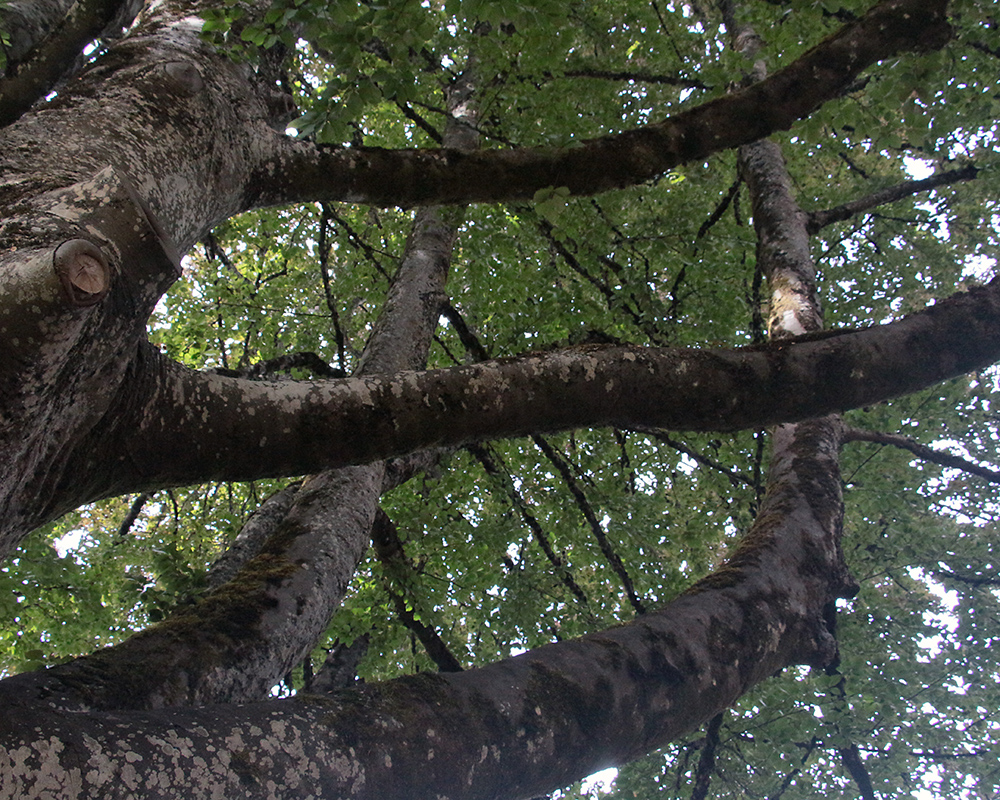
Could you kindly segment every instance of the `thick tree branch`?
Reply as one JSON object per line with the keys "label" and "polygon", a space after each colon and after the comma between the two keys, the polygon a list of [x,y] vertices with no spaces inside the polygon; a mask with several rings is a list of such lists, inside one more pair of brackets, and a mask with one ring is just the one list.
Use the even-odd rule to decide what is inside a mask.
{"label": "thick tree branch", "polygon": [[[360,463],[434,446],[453,446],[485,439],[586,426],[655,427],[678,430],[732,430],[758,427],[859,407],[904,394],[988,365],[1000,357],[1000,282],[974,289],[888,325],[733,350],[696,350],[618,346],[588,346],[442,370],[309,383],[267,384],[199,373],[179,366],[151,349],[144,349],[133,366],[127,394],[79,454],[74,484],[59,488],[67,505],[104,495],[214,479],[244,479],[295,474],[337,464]],[[109,470],[100,456],[110,441],[114,452],[129,452],[130,459]],[[148,402],[156,414],[142,410]]]}
{"label": "thick tree branch", "polygon": [[[6,713],[0,717],[0,774],[14,783],[0,785],[0,793],[31,796],[52,773],[76,775],[70,786],[44,785],[52,798],[99,796],[111,800],[141,796],[164,775],[185,774],[219,796],[267,798],[275,781],[282,781],[284,797],[419,798],[434,794],[458,798],[496,798],[498,786],[510,797],[531,797],[561,787],[600,768],[634,759],[703,724],[753,686],[789,664],[828,662],[833,646],[822,618],[824,605],[851,588],[838,553],[840,483],[836,468],[838,421],[818,419],[777,433],[768,498],[755,526],[724,566],[660,611],[599,634],[545,647],[485,668],[450,674],[425,674],[334,695],[307,695],[285,700],[148,713],[65,713],[40,703],[25,714],[17,677],[0,683],[0,698]],[[23,769],[22,746],[45,763]],[[191,791],[178,781],[170,784],[178,798]],[[31,748],[39,732],[54,746]],[[800,477],[805,461],[811,461],[808,481]]]}
{"label": "thick tree branch", "polygon": [[[292,494],[276,496],[265,513],[251,520],[251,530],[233,553],[232,565],[221,565],[212,579],[215,587],[195,604],[118,645],[45,672],[22,676],[19,684],[25,695],[46,696],[49,703],[68,709],[140,709],[257,700],[310,651],[340,603],[368,544],[385,476],[384,464],[377,460],[372,464],[327,470],[310,477]],[[405,370],[424,364],[438,316],[457,227],[453,212],[428,208],[418,213],[380,316],[360,360],[359,372]],[[452,125],[461,139],[467,136],[462,119]],[[156,669],[141,669],[144,663],[156,664]],[[469,87],[461,86],[454,91],[459,95]]]}
{"label": "thick tree branch", "polygon": [[[77,0],[68,9],[65,15],[43,39],[34,41],[32,48],[10,61],[4,77],[0,81],[0,128],[10,124],[53,88],[62,76],[71,69],[85,46],[105,32],[115,28],[119,31],[135,17],[143,3],[132,0]],[[26,30],[20,44],[30,38]],[[0,27],[6,21],[0,16]],[[51,8],[56,4],[49,3],[44,5]]]}
{"label": "thick tree branch", "polygon": [[237,537],[230,545],[212,564],[207,573],[207,585],[211,588],[216,588],[230,581],[246,563],[259,554],[268,540],[277,530],[291,508],[301,484],[297,482],[267,497],[243,524]]}
{"label": "thick tree branch", "polygon": [[671,85],[688,88],[705,90],[710,87],[698,80],[678,75],[671,75],[652,73],[640,70],[627,70],[619,71],[595,69],[573,69],[564,71],[562,75],[569,78],[582,78]]}
{"label": "thick tree branch", "polygon": [[921,459],[943,466],[960,470],[966,473],[978,476],[992,483],[1000,484],[1000,471],[985,467],[963,457],[940,451],[919,443],[911,438],[900,435],[851,427],[846,430],[844,441],[865,441],[895,447],[909,451]]}
{"label": "thick tree branch", "polygon": [[838,749],[841,761],[854,781],[863,800],[877,800],[870,776],[861,758],[857,745],[853,744],[848,747]]}
{"label": "thick tree branch", "polygon": [[867,210],[942,186],[975,179],[980,170],[973,164],[969,164],[962,168],[939,173],[925,179],[908,181],[886,188],[837,207],[820,211],[814,211],[808,214],[806,226],[809,233],[814,234],[828,225],[848,219]]}
{"label": "thick tree branch", "polygon": [[302,201],[339,200],[380,205],[486,202],[531,198],[539,188],[567,186],[573,194],[590,194],[644,182],[677,166],[785,129],[829,100],[839,96],[863,69],[900,51],[941,47],[951,32],[945,20],[945,3],[941,0],[885,0],[856,22],[848,25],[779,72],[739,92],[716,99],[651,126],[581,143],[578,147],[563,150],[523,149],[471,152],[325,147],[308,142],[274,137],[274,154],[259,167],[252,184],[259,189],[249,204],[259,206]]}

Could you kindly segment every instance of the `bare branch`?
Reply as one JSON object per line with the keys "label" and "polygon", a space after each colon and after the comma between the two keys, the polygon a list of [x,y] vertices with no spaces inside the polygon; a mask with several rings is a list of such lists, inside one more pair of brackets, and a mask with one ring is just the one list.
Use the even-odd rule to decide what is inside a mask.
{"label": "bare branch", "polygon": [[980,171],[975,165],[969,164],[962,168],[939,173],[922,180],[907,181],[881,190],[832,209],[811,212],[808,216],[806,226],[809,233],[814,234],[826,226],[836,222],[843,221],[867,210],[942,186],[975,179]]}
{"label": "bare branch", "polygon": [[698,463],[720,473],[726,477],[732,486],[737,487],[744,485],[753,487],[753,483],[750,479],[712,458],[674,439],[662,431],[643,428],[634,428],[636,432],[649,435],[681,453],[685,454]]}
{"label": "bare branch", "polygon": [[511,502],[518,510],[557,575],[584,607],[589,605],[586,595],[574,578],[561,556],[554,551],[550,540],[526,502],[514,485],[505,467],[497,464],[497,458],[486,448],[475,444],[468,449],[480,462],[487,473],[495,478],[501,483]]}
{"label": "bare branch", "polygon": [[848,747],[837,750],[842,762],[854,781],[863,800],[877,800],[870,776],[861,758],[856,743]]}
{"label": "bare branch", "polygon": [[[393,601],[399,618],[424,646],[428,655],[441,672],[458,672],[464,669],[434,628],[417,619],[412,606],[408,606],[406,598],[388,579],[385,587]],[[414,570],[406,556],[395,525],[381,508],[377,511],[372,530],[372,539],[376,555],[384,567],[387,577],[395,578],[399,585],[404,586],[411,580]]]}
{"label": "bare branch", "polygon": [[719,743],[719,736],[722,723],[725,717],[725,712],[721,712],[712,718],[707,727],[704,744],[695,773],[695,777],[690,800],[705,800],[708,796],[715,765],[716,754]]}
{"label": "bare branch", "polygon": [[983,478],[992,483],[1000,484],[1000,471],[985,467],[963,457],[940,451],[919,443],[911,438],[900,435],[868,430],[854,427],[847,429],[844,441],[865,441],[895,447],[909,451],[921,459],[943,466],[956,469]]}
{"label": "bare branch", "polygon": [[152,497],[152,493],[142,492],[133,501],[128,512],[119,527],[117,534],[117,538],[123,538],[129,534],[132,526],[138,518],[146,502]]}
{"label": "bare branch", "polygon": [[584,492],[570,469],[567,462],[549,443],[544,437],[535,434],[531,439],[558,471],[588,524],[603,554],[622,584],[631,605],[636,613],[641,614],[646,612],[646,606],[635,590],[631,577],[628,573],[622,560],[612,545],[595,514]]}

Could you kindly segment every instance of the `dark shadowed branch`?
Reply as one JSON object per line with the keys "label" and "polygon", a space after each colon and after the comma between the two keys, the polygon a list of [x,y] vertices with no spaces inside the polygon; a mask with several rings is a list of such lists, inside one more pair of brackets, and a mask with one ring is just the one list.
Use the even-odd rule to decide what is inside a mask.
{"label": "dark shadowed branch", "polygon": [[1000,484],[1000,471],[980,465],[966,458],[937,450],[905,436],[851,427],[846,430],[845,441],[863,441],[895,447],[909,451],[919,458],[942,466],[960,470],[984,479],[992,483]]}
{"label": "dark shadowed branch", "polygon": [[752,142],[791,125],[831,99],[839,96],[866,66],[904,50],[942,47],[951,33],[945,21],[945,2],[920,0],[887,0],[804,54],[792,64],[742,91],[721,97],[653,125],[581,143],[578,147],[563,150],[517,149],[467,153],[451,150],[395,150],[331,147],[275,136],[273,154],[257,171],[252,185],[258,190],[250,205],[260,206],[303,201],[336,200],[382,205],[488,202],[531,198],[540,188],[567,187],[573,194],[591,194],[644,182],[683,163],[698,160],[725,149]]}
{"label": "dark shadowed branch", "polygon": [[441,672],[462,672],[463,667],[434,628],[418,618],[412,605],[401,592],[401,588],[411,583],[414,576],[413,566],[407,558],[394,523],[383,510],[378,510],[372,530],[372,541],[376,555],[381,563],[386,576],[385,587],[393,601],[399,619],[423,645],[428,655]]}
{"label": "dark shadowed branch", "polygon": [[646,613],[645,603],[641,600],[636,591],[631,577],[628,573],[622,560],[611,543],[583,490],[573,473],[566,459],[552,447],[543,436],[533,435],[532,440],[558,472],[568,488],[597,542],[602,553],[621,582],[634,611],[638,614]]}
{"label": "dark shadowed branch", "polygon": [[[677,430],[730,430],[754,428],[873,404],[988,365],[1000,357],[1000,283],[961,294],[888,325],[738,349],[696,350],[618,346],[586,346],[440,370],[309,383],[287,382],[273,384],[228,378],[187,369],[146,348],[121,413],[108,416],[115,429],[99,431],[103,441],[127,434],[132,461],[104,474],[106,494],[215,479],[235,480],[301,473],[328,466],[369,461],[437,446],[454,446],[485,439],[586,426],[655,427]],[[137,397],[154,405],[158,413],[135,415]],[[243,427],[247,415],[256,417],[258,428]],[[174,408],[176,397],[185,397],[186,403]],[[258,430],[269,432],[263,445]]]}
{"label": "dark shadowed branch", "polygon": [[555,552],[548,535],[543,529],[537,518],[516,488],[506,467],[495,453],[491,452],[487,446],[473,445],[468,448],[471,454],[475,456],[489,475],[501,484],[511,503],[518,511],[556,573],[581,604],[588,606],[586,594],[576,581],[561,556]]}
{"label": "dark shadowed branch", "polygon": [[881,190],[828,210],[810,212],[806,223],[808,232],[812,234],[833,223],[846,220],[865,211],[923,192],[929,191],[938,187],[975,179],[980,170],[973,164],[969,164],[959,169],[942,172],[924,179],[904,182]]}
{"label": "dark shadowed branch", "polygon": [[45,36],[35,41],[29,50],[9,64],[5,75],[0,81],[0,127],[10,124],[48,93],[80,57],[85,46],[107,30],[117,27],[119,31],[134,18],[142,4],[131,0],[81,0],[70,5],[66,14]]}

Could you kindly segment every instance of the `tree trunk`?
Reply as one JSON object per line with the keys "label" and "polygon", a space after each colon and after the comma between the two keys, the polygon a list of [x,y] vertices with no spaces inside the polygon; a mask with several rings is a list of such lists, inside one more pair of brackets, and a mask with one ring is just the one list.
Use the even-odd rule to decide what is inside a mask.
{"label": "tree trunk", "polygon": [[[179,274],[179,256],[228,216],[264,204],[335,199],[387,204],[448,203],[524,198],[550,186],[588,194],[643,181],[672,167],[781,130],[841,92],[865,66],[905,48],[940,46],[947,35],[943,3],[890,0],[768,79],[660,123],[562,151],[516,150],[468,153],[465,139],[442,152],[328,148],[286,138],[268,124],[283,112],[267,83],[199,38],[198,4],[162,2],[104,56],[43,105],[0,131],[0,519],[0,556],[9,554],[27,531],[81,503],[118,493],[210,480],[314,474],[262,512],[231,558],[239,564],[202,603],[113,649],[62,667],[0,681],[0,797],[173,797],[532,798],[607,766],[636,758],[702,725],[762,680],[791,664],[826,665],[837,653],[826,615],[832,602],[854,590],[841,555],[840,419],[826,414],[892,397],[993,362],[1000,354],[1000,285],[970,292],[893,324],[855,332],[820,333],[803,213],[793,204],[773,146],[759,143],[742,155],[762,244],[758,256],[773,288],[772,344],[735,350],[699,351],[611,346],[578,348],[447,370],[419,372],[442,299],[457,211],[423,209],[357,376],[314,384],[270,383],[195,372],[171,362],[146,342],[145,325],[156,303]],[[621,627],[464,672],[410,677],[348,691],[261,701],[272,684],[305,654],[322,631],[364,551],[386,479],[385,459],[427,448],[606,423],[717,431],[777,424],[767,495],[752,529],[721,568],[663,608]]]}

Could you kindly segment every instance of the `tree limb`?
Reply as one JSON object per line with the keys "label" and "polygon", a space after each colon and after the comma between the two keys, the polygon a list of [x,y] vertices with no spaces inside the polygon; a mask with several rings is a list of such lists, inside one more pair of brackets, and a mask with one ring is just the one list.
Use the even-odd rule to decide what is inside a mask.
{"label": "tree limb", "polygon": [[919,458],[942,466],[956,469],[983,478],[991,483],[1000,484],[1000,471],[980,465],[966,458],[937,450],[917,442],[911,438],[900,435],[851,427],[846,430],[844,441],[866,441],[907,450]]}
{"label": "tree limb", "polygon": [[258,190],[248,205],[259,207],[281,203],[336,200],[377,205],[488,202],[532,198],[535,192],[546,187],[567,187],[573,194],[590,194],[641,183],[683,163],[702,159],[716,152],[753,141],[788,127],[832,98],[838,97],[863,69],[902,50],[942,47],[950,35],[943,0],[885,0],[856,22],[847,25],[779,72],[741,91],[714,100],[653,125],[589,141],[568,149],[518,149],[468,153],[451,150],[395,150],[331,147],[275,136],[272,155],[261,164],[250,184]]}
{"label": "tree limb", "polygon": [[814,234],[828,225],[848,219],[867,210],[911,196],[941,186],[975,179],[980,171],[974,164],[969,164],[959,169],[942,172],[921,180],[908,181],[886,188],[831,209],[808,213],[806,226],[809,233]]}
{"label": "tree limb", "polygon": [[559,473],[588,524],[605,558],[621,582],[632,608],[638,615],[646,612],[646,606],[635,590],[633,582],[621,558],[612,545],[583,490],[570,469],[566,460],[549,443],[545,438],[539,435],[533,435],[532,440]]}
{"label": "tree limb", "polygon": [[54,87],[59,79],[71,68],[85,46],[107,30],[117,27],[119,31],[135,17],[143,3],[132,0],[77,0],[68,9],[65,15],[44,38],[35,41],[31,49],[10,62],[6,74],[0,81],[0,127],[9,125]]}
{"label": "tree limb", "polygon": [[[445,674],[424,674],[333,695],[301,695],[285,700],[144,713],[65,713],[18,692],[21,675],[0,683],[0,760],[12,762],[0,774],[13,777],[20,796],[30,796],[51,773],[77,776],[63,794],[47,783],[52,798],[99,796],[108,800],[140,796],[165,774],[188,775],[221,796],[265,798],[274,780],[282,780],[286,797],[327,796],[371,800],[389,797],[426,797],[430,786],[437,795],[475,799],[495,798],[498,785],[511,797],[531,797],[565,785],[599,769],[632,760],[703,724],[749,689],[791,663],[825,664],[833,650],[821,611],[832,598],[852,590],[835,544],[840,525],[837,451],[821,445],[838,438],[837,420],[814,420],[777,434],[767,507],[726,564],[660,611],[596,635],[547,646],[481,669]],[[19,747],[31,748],[40,736],[59,745],[33,748],[45,761],[45,769],[22,770]],[[796,475],[806,459],[816,461],[805,484]],[[790,504],[800,510],[794,516],[779,512]],[[141,758],[141,771],[128,766]]]}
{"label": "tree limb", "polygon": [[[269,384],[200,373],[175,364],[151,349],[143,349],[128,387],[128,397],[107,416],[107,425],[81,450],[76,474],[100,478],[100,494],[115,494],[207,480],[239,480],[297,474],[339,464],[362,463],[420,449],[587,426],[654,427],[678,430],[733,430],[760,427],[873,404],[988,365],[1000,357],[1000,282],[971,290],[887,325],[738,349],[698,350],[620,346],[588,346],[448,369],[322,382]],[[109,470],[100,452],[109,442],[132,457]],[[73,497],[74,504],[95,498],[86,494]],[[253,426],[242,425],[249,416],[256,420]]]}

